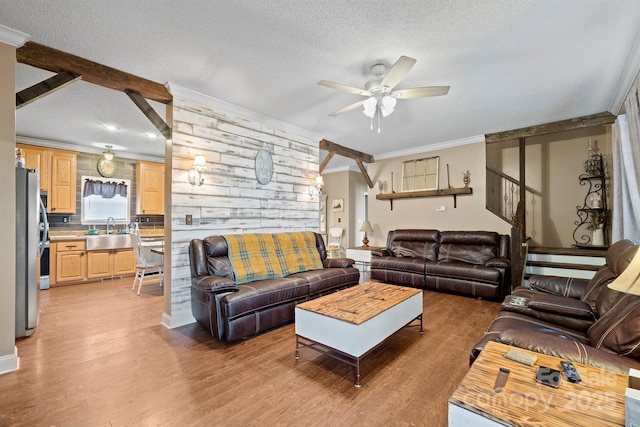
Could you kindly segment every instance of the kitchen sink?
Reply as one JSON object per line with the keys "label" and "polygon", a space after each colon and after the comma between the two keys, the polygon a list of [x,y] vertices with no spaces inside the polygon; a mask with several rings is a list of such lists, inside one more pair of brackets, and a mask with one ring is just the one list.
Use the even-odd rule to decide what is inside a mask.
{"label": "kitchen sink", "polygon": [[109,235],[90,235],[86,237],[86,248],[88,251],[97,250],[103,250],[127,248],[133,248],[133,240],[129,234],[111,234]]}

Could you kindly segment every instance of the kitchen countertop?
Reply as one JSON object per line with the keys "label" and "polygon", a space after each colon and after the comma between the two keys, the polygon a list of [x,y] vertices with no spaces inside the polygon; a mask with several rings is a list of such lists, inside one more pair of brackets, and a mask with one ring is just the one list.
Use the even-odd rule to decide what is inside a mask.
{"label": "kitchen countertop", "polygon": [[[49,238],[51,241],[68,240],[85,240],[89,235],[87,230],[50,230],[49,234]],[[164,229],[140,229],[140,233],[141,237],[146,238],[150,237],[157,238],[164,238]],[[100,230],[99,235],[103,235],[105,234],[104,230]]]}

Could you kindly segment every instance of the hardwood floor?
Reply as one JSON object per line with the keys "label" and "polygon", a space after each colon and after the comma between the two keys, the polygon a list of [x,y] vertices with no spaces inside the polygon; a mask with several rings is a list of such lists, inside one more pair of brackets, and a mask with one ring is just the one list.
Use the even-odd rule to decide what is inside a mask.
{"label": "hardwood floor", "polygon": [[354,368],[309,349],[303,349],[299,360],[295,360],[294,328],[292,324],[231,344],[218,342],[196,324],[170,330],[160,324],[163,298],[159,285],[145,285],[139,297],[131,289],[132,278],[98,283],[54,288],[40,293],[40,324],[34,335],[17,341],[21,367],[19,371],[0,376],[0,426],[229,426],[252,425],[345,426],[444,426],[447,422],[447,400],[468,369],[469,352],[499,310],[499,303],[424,291],[424,335],[420,336],[417,328],[403,328],[364,359],[361,366],[362,388],[354,387]]}

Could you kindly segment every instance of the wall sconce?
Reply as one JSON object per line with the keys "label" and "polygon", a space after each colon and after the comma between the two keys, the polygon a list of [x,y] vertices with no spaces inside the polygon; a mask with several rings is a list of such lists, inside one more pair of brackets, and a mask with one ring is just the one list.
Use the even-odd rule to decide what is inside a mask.
{"label": "wall sconce", "polygon": [[362,241],[363,245],[363,247],[368,247],[369,240],[368,239],[367,233],[369,233],[373,232],[373,229],[370,223],[370,221],[366,220],[367,221],[363,221],[362,225],[359,231],[365,233]]}
{"label": "wall sconce", "polygon": [[309,187],[309,193],[312,197],[313,196],[314,192],[316,192],[321,195],[324,184],[322,176],[317,176],[313,185]]}
{"label": "wall sconce", "polygon": [[204,155],[196,155],[194,159],[194,163],[188,173],[188,180],[191,185],[196,185],[201,186],[204,182],[204,178],[202,175],[202,171],[206,170],[206,161]]}

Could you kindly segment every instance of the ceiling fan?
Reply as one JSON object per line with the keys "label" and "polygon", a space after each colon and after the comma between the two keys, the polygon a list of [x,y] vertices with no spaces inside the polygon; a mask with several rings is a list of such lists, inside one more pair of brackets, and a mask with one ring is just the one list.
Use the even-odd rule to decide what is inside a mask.
{"label": "ceiling fan", "polygon": [[401,56],[388,70],[384,64],[377,63],[371,67],[371,72],[374,78],[366,82],[363,89],[323,80],[319,81],[318,84],[327,87],[361,95],[367,98],[330,113],[329,116],[336,116],[363,106],[363,112],[366,116],[371,118],[371,129],[373,129],[373,119],[377,112],[378,118],[378,133],[380,133],[380,115],[385,117],[393,112],[396,104],[396,99],[403,99],[427,97],[446,95],[451,87],[447,86],[435,86],[393,90],[401,81],[416,63],[416,59],[405,56]]}

